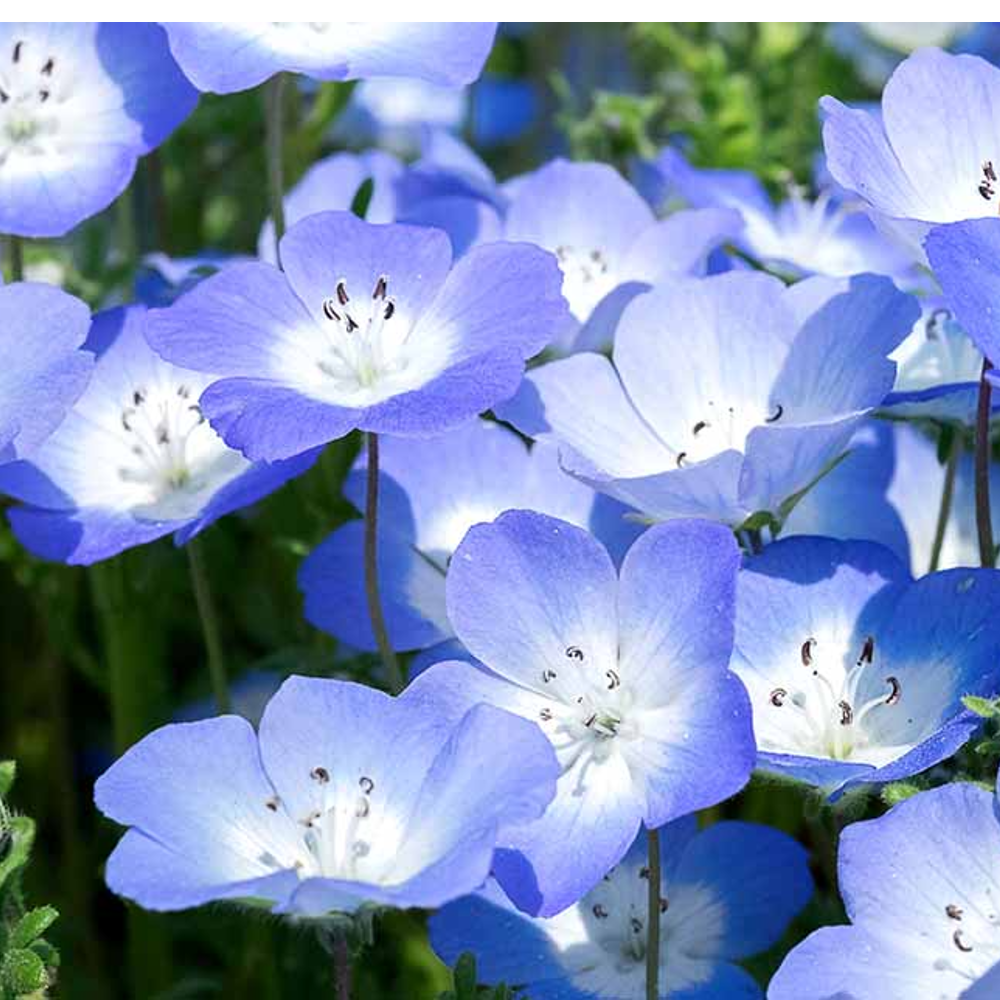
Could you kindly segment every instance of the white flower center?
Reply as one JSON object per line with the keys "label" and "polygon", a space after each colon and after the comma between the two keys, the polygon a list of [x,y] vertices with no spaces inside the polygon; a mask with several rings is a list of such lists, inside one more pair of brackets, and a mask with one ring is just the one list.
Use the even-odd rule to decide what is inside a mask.
{"label": "white flower center", "polygon": [[959,994],[969,984],[976,981],[1000,960],[1000,911],[995,892],[996,886],[985,885],[978,887],[968,886],[968,894],[942,903],[940,910],[940,919],[931,930],[923,932],[921,936],[928,939],[928,957],[938,952],[931,962],[934,972],[947,974],[948,986],[942,985],[940,996],[946,1000],[958,1000]]}
{"label": "white flower center", "polygon": [[120,412],[120,436],[121,452],[117,459],[117,477],[124,494],[122,501],[140,516],[154,520],[178,520],[195,515],[219,487],[245,470],[250,464],[240,453],[229,448],[206,422],[197,403],[194,390],[190,385],[166,379],[153,384],[136,386]]}
{"label": "white flower center", "polygon": [[941,308],[935,310],[917,325],[911,333],[890,356],[897,364],[896,391],[918,391],[945,384],[958,383],[975,383],[979,381],[983,361],[982,355],[953,318],[949,310]]}
{"label": "white flower center", "polygon": [[337,282],[335,295],[325,300],[322,307],[326,342],[317,363],[322,373],[330,379],[338,392],[350,392],[359,389],[369,389],[386,376],[398,373],[406,366],[399,350],[406,344],[410,331],[399,326],[400,320],[391,323],[397,311],[395,302],[388,294],[388,277],[384,275],[378,278],[369,298],[352,298],[343,279]]}
{"label": "white flower center", "polygon": [[692,424],[688,435],[676,445],[676,465],[680,468],[705,460],[727,450],[743,451],[747,437],[754,428],[763,424],[775,424],[784,417],[784,407],[779,403],[775,403],[766,410],[758,410],[753,407],[742,407],[738,409],[721,401],[710,400],[705,404],[703,416]]}
{"label": "white flower center", "polygon": [[868,636],[854,665],[846,670],[840,650],[825,659],[816,639],[810,637],[801,645],[800,662],[789,676],[788,686],[777,686],[770,691],[761,712],[783,713],[780,743],[767,735],[775,727],[762,725],[759,735],[761,749],[841,760],[850,759],[877,743],[866,729],[866,722],[874,713],[895,710],[903,698],[902,686],[897,676],[886,676],[877,693],[870,693],[878,683],[875,679],[875,639]]}
{"label": "white flower center", "polygon": [[624,741],[631,741],[639,736],[638,727],[628,719],[634,704],[634,696],[622,683],[621,677],[615,668],[602,669],[588,662],[586,651],[572,644],[565,649],[566,667],[544,669],[540,678],[547,694],[551,694],[551,700],[539,710],[539,723],[551,741],[564,772],[583,758],[583,767],[579,773],[579,781],[583,783],[589,764],[606,761]]}
{"label": "white flower center", "polygon": [[0,168],[14,157],[47,155],[55,151],[54,140],[59,128],[57,109],[59,103],[57,65],[55,57],[39,50],[32,44],[24,40],[15,42],[9,52],[0,54]]}
{"label": "white flower center", "polygon": [[577,248],[561,244],[554,250],[564,277],[562,291],[574,317],[582,323],[588,319],[596,306],[619,282],[612,270],[605,252],[597,248],[591,249]]}
{"label": "white flower center", "polygon": [[[590,995],[640,999],[645,996],[645,965],[648,935],[648,868],[625,863],[612,870],[580,903],[545,923],[574,986]],[[660,979],[662,992],[672,994],[709,980],[718,961],[725,928],[725,907],[710,887],[697,883],[671,885],[664,883],[659,907],[660,933]]]}

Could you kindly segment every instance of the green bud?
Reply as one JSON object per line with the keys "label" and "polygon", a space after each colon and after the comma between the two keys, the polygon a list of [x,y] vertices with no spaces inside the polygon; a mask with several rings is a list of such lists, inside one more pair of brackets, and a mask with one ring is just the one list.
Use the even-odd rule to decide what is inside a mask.
{"label": "green bud", "polygon": [[10,934],[8,944],[9,948],[27,948],[45,933],[48,928],[58,919],[58,911],[50,906],[42,906],[26,912],[15,925]]}
{"label": "green bud", "polygon": [[886,805],[891,807],[919,793],[922,789],[921,785],[915,782],[903,781],[899,781],[888,784],[881,789],[881,796],[883,801]]}
{"label": "green bud", "polygon": [[49,985],[49,976],[45,965],[40,956],[30,949],[19,948],[7,950],[0,967],[0,986],[15,997],[23,997],[46,989]]}

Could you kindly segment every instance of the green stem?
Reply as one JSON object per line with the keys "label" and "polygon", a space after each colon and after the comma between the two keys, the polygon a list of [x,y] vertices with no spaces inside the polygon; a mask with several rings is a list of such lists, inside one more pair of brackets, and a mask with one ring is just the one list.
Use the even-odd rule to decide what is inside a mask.
{"label": "green stem", "polygon": [[368,452],[364,547],[366,593],[372,628],[378,649],[386,671],[391,689],[397,694],[405,685],[405,680],[388,635],[379,593],[377,555],[377,523],[379,484],[379,444],[377,434],[370,432],[366,435]]}
{"label": "green stem", "polygon": [[952,438],[945,468],[945,474],[937,521],[932,545],[928,572],[934,573],[938,568],[944,540],[951,512],[957,473],[963,449],[962,435],[956,428],[952,434]]}
{"label": "green stem", "polygon": [[278,73],[265,84],[266,152],[268,186],[271,216],[274,228],[276,258],[280,267],[280,242],[285,232],[284,197],[284,101],[285,73]]}
{"label": "green stem", "polygon": [[9,265],[9,277],[11,282],[19,282],[24,280],[24,270],[23,241],[21,237],[12,235],[7,238]]}
{"label": "green stem", "polygon": [[218,620],[200,540],[195,536],[186,545],[192,582],[206,649],[212,689],[218,711],[223,714],[229,712],[231,707],[223,650]]}
{"label": "green stem", "polygon": [[990,432],[992,387],[987,375],[993,367],[988,359],[984,359],[978,398],[975,444],[975,503],[977,531],[981,566],[992,569],[995,562],[995,549],[991,518],[990,491],[990,465],[991,457]]}
{"label": "green stem", "polygon": [[333,942],[334,979],[336,995],[336,1000],[351,1000],[351,983],[352,975],[350,955],[346,934],[338,934]]}
{"label": "green stem", "polygon": [[648,839],[648,899],[647,922],[646,973],[646,1000],[659,1000],[660,937],[661,899],[661,868],[659,835],[657,830],[649,829],[647,833]]}

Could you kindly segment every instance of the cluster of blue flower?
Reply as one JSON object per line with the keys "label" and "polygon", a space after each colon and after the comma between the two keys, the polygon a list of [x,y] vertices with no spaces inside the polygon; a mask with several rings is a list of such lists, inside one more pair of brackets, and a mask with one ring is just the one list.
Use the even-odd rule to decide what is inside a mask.
{"label": "cluster of blue flower", "polygon": [[[814,892],[806,850],[767,826],[726,820],[699,830],[694,814],[738,794],[755,769],[812,786],[830,800],[925,772],[956,754],[983,724],[962,698],[1000,693],[1000,583],[989,525],[990,358],[1000,359],[1000,71],[979,58],[926,49],[905,60],[887,84],[880,113],[823,101],[826,164],[817,201],[797,192],[777,207],[753,175],[692,167],[676,148],[637,165],[631,183],[606,164],[557,161],[503,183],[457,138],[430,130],[414,164],[384,153],[338,154],[314,165],[261,232],[258,259],[160,261],[163,297],[98,313],[57,288],[21,280],[0,288],[0,491],[23,502],[8,512],[17,539],[42,558],[87,565],[170,533],[181,546],[221,516],[252,504],[310,467],[326,444],[360,430],[369,441],[344,490],[365,518],[339,528],[303,561],[299,580],[309,621],[352,646],[384,653],[387,686],[399,689],[394,651],[418,652],[398,695],[347,681],[290,677],[268,701],[257,728],[235,714],[163,727],[134,744],[96,783],[97,808],[128,829],[106,864],[109,887],[152,911],[230,900],[317,924],[386,907],[432,907],[431,942],[445,961],[472,950],[484,981],[522,984],[533,1000],[760,997],[760,986],[737,962],[774,945]],[[233,93],[290,71],[327,81],[397,75],[456,85],[476,78],[493,43],[495,24],[0,24],[0,232],[22,237],[61,236],[123,192],[138,162],[194,109],[199,91]],[[852,925],[819,929],[788,954],[768,989],[772,1000],[909,1000],[1000,996],[1000,816],[991,790],[959,781],[914,794],[880,818],[849,825],[839,844],[839,885]],[[976,465],[958,446],[942,469],[923,423],[948,424],[958,445],[977,427]],[[364,219],[350,211],[363,184],[371,188]]]}

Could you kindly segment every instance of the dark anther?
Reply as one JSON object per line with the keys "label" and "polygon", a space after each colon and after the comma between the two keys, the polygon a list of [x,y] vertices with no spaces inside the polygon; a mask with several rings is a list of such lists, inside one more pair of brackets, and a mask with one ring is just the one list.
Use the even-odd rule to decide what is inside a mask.
{"label": "dark anther", "polygon": [[779,687],[772,690],[769,697],[770,703],[775,707],[781,707],[783,704],[787,695],[787,690],[781,687]]}
{"label": "dark anther", "polygon": [[965,942],[963,938],[961,929],[956,929],[952,935],[952,939],[957,949],[964,953],[968,953],[973,951],[973,947]]}
{"label": "dark anther", "polygon": [[638,934],[642,933],[643,929],[643,924],[637,917],[632,917],[630,920],[630,926],[634,933]]}
{"label": "dark anther", "polygon": [[940,324],[950,321],[952,315],[949,309],[939,308],[933,311],[927,321],[926,326],[925,334],[928,339],[937,339]]}
{"label": "dark anther", "polygon": [[54,69],[54,59],[50,57],[43,66],[41,70],[42,75],[51,76]]}
{"label": "dark anther", "polygon": [[594,915],[597,919],[605,919],[608,917],[608,913],[605,907],[600,904],[594,904],[592,911]]}
{"label": "dark anther", "polygon": [[369,776],[362,776],[359,781],[359,785],[364,795],[370,795],[374,788],[374,782]]}
{"label": "dark anther", "polygon": [[22,47],[23,47],[23,41],[18,41],[15,45],[13,51],[13,56],[12,58],[14,63],[18,63],[20,59]]}
{"label": "dark anther", "polygon": [[132,432],[132,427],[130,421],[131,416],[133,415],[134,411],[130,409],[127,409],[122,411],[121,417],[122,427],[128,432]]}
{"label": "dark anther", "polygon": [[650,870],[648,866],[644,866],[639,869],[639,877],[644,880],[648,880],[650,876]]}
{"label": "dark anther", "polygon": [[606,671],[606,676],[608,679],[608,690],[615,690],[621,683],[620,678],[616,671],[610,669]]}
{"label": "dark anther", "polygon": [[168,428],[162,423],[157,429],[157,443],[164,445],[169,444],[170,438]]}
{"label": "dark anther", "polygon": [[326,319],[336,322],[340,322],[341,317],[334,307],[333,300],[328,298],[323,301],[322,310]]}
{"label": "dark anther", "polygon": [[186,399],[190,397],[191,390],[188,386],[184,385],[180,385],[177,389],[177,395],[179,398]]}
{"label": "dark anther", "polygon": [[4,91],[0,88],[0,103],[6,103],[9,99],[9,95]]}
{"label": "dark anther", "polygon": [[687,456],[687,452],[681,452],[677,454],[676,462],[676,466],[679,468],[683,467],[683,465]]}
{"label": "dark anther", "polygon": [[891,706],[896,704],[900,701],[901,695],[901,686],[897,677],[889,675],[886,679],[886,683],[890,688],[890,692],[885,700],[884,705]]}
{"label": "dark anther", "polygon": [[659,910],[661,914],[666,912],[669,907],[669,901],[666,897],[661,897],[659,901]]}
{"label": "dark anther", "polygon": [[837,703],[841,713],[840,724],[843,726],[848,726],[852,724],[854,716],[854,712],[852,707],[849,702],[843,700]]}
{"label": "dark anther", "polygon": [[865,640],[861,653],[857,662],[859,666],[865,663],[871,664],[873,662],[875,645],[875,641],[872,636],[868,636]]}
{"label": "dark anther", "polygon": [[273,812],[277,812],[278,808],[278,800],[276,797],[272,797],[265,802],[266,808]]}
{"label": "dark anther", "polygon": [[359,324],[348,314],[345,314],[347,332],[350,333],[359,328]]}
{"label": "dark anther", "polygon": [[985,161],[982,168],[983,175],[989,180],[994,182],[998,179],[991,161]]}
{"label": "dark anther", "polygon": [[548,683],[557,677],[557,673],[550,669],[548,669],[542,672],[542,679],[544,683]]}
{"label": "dark anther", "polygon": [[946,915],[952,920],[961,921],[963,914],[963,910],[955,904],[948,904],[945,908]]}
{"label": "dark anther", "polygon": [[551,709],[547,707],[543,707],[539,712],[539,716],[542,721],[551,721],[553,717],[553,714]]}
{"label": "dark anther", "polygon": [[776,408],[774,413],[766,418],[765,422],[769,424],[777,422],[782,416],[784,411],[783,407],[780,403],[776,404]]}
{"label": "dark anther", "polygon": [[588,717],[585,721],[584,724],[586,728],[591,728],[597,719],[597,713],[595,712]]}
{"label": "dark anther", "polygon": [[800,653],[802,662],[804,666],[810,666],[812,663],[812,652],[813,648],[816,644],[815,638],[809,638],[802,644]]}
{"label": "dark anther", "polygon": [[709,426],[709,422],[702,420],[698,420],[693,427],[692,432],[693,436],[697,436],[701,431],[705,429]]}
{"label": "dark anther", "polygon": [[45,103],[49,99],[50,95],[50,90],[42,88],[39,92],[39,99],[40,103]]}
{"label": "dark anther", "polygon": [[988,181],[982,181],[978,186],[978,191],[985,200],[990,200],[994,194],[994,190]]}
{"label": "dark anther", "polygon": [[199,404],[193,404],[188,407],[188,411],[196,414],[198,424],[204,423],[206,418],[204,416]]}
{"label": "dark anther", "polygon": [[384,314],[384,318],[387,322],[394,315],[395,309],[395,302],[390,301],[385,306]]}
{"label": "dark anther", "polygon": [[385,276],[380,276],[377,281],[373,293],[373,300],[384,299],[387,291],[387,280]]}
{"label": "dark anther", "polygon": [[342,306],[348,304],[349,299],[344,280],[337,281],[336,290],[337,299]]}
{"label": "dark anther", "polygon": [[321,766],[316,766],[310,773],[311,778],[322,784],[327,784],[330,780],[330,776],[328,770]]}
{"label": "dark anther", "polygon": [[578,647],[574,645],[566,647],[565,656],[570,659],[574,659],[578,661],[583,661],[585,657],[583,651]]}
{"label": "dark anther", "polygon": [[138,389],[133,392],[133,403],[137,406],[141,405],[145,402],[146,396],[144,390]]}
{"label": "dark anther", "polygon": [[370,804],[368,798],[362,798],[358,800],[355,811],[356,816],[360,819],[365,818],[369,815],[370,809]]}

